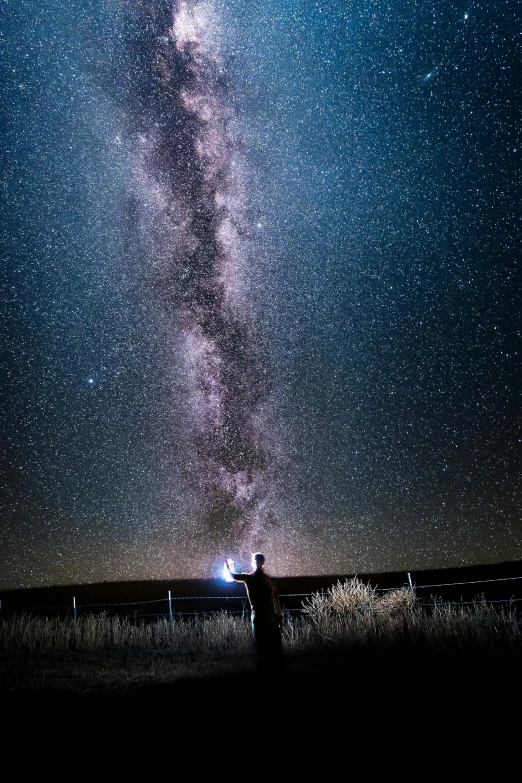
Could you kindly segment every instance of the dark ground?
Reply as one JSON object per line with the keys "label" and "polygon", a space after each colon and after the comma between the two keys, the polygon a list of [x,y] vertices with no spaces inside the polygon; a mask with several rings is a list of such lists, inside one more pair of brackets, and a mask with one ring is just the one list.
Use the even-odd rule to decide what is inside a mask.
{"label": "dark ground", "polygon": [[[39,777],[44,767],[75,777],[181,777],[218,779],[242,776],[311,780],[338,779],[368,783],[391,780],[403,783],[451,783],[455,781],[516,781],[520,778],[522,670],[521,657],[503,652],[475,655],[435,655],[416,649],[414,654],[403,651],[393,655],[352,655],[348,661],[331,656],[291,658],[283,675],[268,678],[251,673],[177,681],[171,684],[139,685],[119,693],[0,692],[2,721],[1,746],[6,758],[16,753],[20,770],[35,763]],[[520,574],[520,564],[511,563],[471,570],[417,575],[417,584],[478,578],[504,578]],[[522,580],[491,584],[505,598],[521,588]],[[102,586],[110,601],[120,597],[121,585]],[[136,583],[124,589],[148,593],[148,586]],[[443,595],[448,601],[461,595]],[[476,596],[481,587],[470,586]]]}
{"label": "dark ground", "polygon": [[[491,657],[415,660],[402,657],[386,660],[354,659],[350,668],[341,669],[332,661],[309,660],[280,675],[266,678],[254,673],[137,688],[122,695],[84,694],[2,694],[2,710],[15,732],[28,729],[47,748],[86,755],[86,761],[106,743],[120,755],[120,769],[138,770],[147,758],[154,766],[166,754],[174,759],[192,754],[190,777],[209,763],[212,776],[249,773],[252,768],[277,780],[283,776],[311,778],[337,777],[370,781],[391,777],[407,781],[508,780],[517,780],[520,751],[521,664],[519,657]],[[239,763],[245,751],[248,767]]]}

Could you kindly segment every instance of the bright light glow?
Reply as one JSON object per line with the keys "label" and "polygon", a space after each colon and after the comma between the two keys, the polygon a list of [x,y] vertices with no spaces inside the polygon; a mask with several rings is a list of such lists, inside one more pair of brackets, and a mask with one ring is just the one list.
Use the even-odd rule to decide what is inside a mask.
{"label": "bright light glow", "polygon": [[230,574],[230,570],[234,571],[234,562],[233,560],[229,558],[226,562],[227,562],[229,567],[228,569],[226,563],[223,567],[223,577],[225,581],[230,582],[234,581]]}

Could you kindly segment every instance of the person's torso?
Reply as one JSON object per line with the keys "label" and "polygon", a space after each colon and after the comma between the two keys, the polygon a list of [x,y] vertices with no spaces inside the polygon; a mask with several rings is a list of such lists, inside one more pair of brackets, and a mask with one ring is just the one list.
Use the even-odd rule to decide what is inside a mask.
{"label": "person's torso", "polygon": [[262,572],[253,572],[246,583],[247,591],[252,610],[257,613],[264,612],[275,612],[274,601],[274,583],[270,577]]}

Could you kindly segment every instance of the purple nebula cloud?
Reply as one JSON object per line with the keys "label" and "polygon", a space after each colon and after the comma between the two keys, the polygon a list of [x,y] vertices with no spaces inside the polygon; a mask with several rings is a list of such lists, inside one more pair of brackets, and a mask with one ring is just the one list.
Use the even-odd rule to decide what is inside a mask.
{"label": "purple nebula cloud", "polygon": [[263,408],[270,390],[268,371],[252,336],[252,327],[241,294],[241,268],[246,258],[244,246],[244,199],[242,191],[241,165],[224,62],[218,43],[217,26],[210,3],[177,2],[167,14],[167,3],[144,7],[150,32],[147,47],[142,42],[139,57],[146,77],[137,90],[133,122],[138,178],[154,212],[154,244],[161,262],[155,272],[154,290],[167,312],[174,317],[184,339],[189,442],[185,469],[195,495],[196,528],[206,527],[215,542],[247,548],[261,545],[268,528],[276,524],[271,501],[271,456],[263,431]]}

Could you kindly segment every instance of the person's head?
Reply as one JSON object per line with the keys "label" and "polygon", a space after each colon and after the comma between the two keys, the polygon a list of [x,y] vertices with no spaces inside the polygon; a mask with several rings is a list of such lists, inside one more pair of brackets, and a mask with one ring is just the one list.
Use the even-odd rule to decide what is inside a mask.
{"label": "person's head", "polygon": [[265,562],[265,558],[263,554],[259,553],[252,553],[252,567],[255,569],[262,569],[264,566]]}

